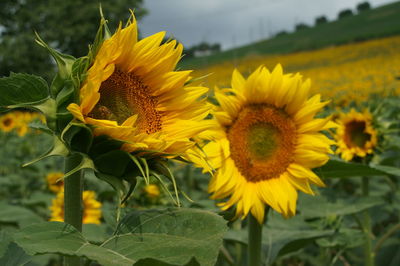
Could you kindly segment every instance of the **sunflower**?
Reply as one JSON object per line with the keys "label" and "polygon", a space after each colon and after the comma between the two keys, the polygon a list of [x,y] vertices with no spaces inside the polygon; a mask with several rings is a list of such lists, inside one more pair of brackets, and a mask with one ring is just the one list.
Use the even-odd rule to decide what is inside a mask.
{"label": "sunflower", "polygon": [[149,184],[144,187],[144,191],[146,195],[147,198],[152,199],[157,199],[160,195],[160,190],[158,186],[154,184]]}
{"label": "sunflower", "polygon": [[0,129],[5,132],[9,132],[14,129],[16,125],[16,121],[15,117],[12,113],[8,113],[0,117]]}
{"label": "sunflower", "polygon": [[194,145],[192,138],[210,126],[210,122],[202,120],[208,115],[210,107],[202,96],[209,90],[205,87],[191,86],[185,85],[190,78],[191,71],[174,71],[177,64],[182,54],[183,46],[174,40],[162,44],[166,32],[158,33],[138,41],[136,21],[134,17],[125,29],[119,28],[115,34],[103,42],[92,64],[87,73],[87,77],[80,90],[80,105],[74,103],[69,105],[68,109],[76,119],[93,126],[95,135],[106,135],[124,142],[123,149],[129,152],[138,151],[154,151],[175,156],[181,155]]}
{"label": "sunflower", "polygon": [[[95,199],[96,195],[94,191],[83,191],[83,224],[100,224],[100,219],[102,214],[101,209],[102,204]],[[50,208],[51,212],[51,216],[50,221],[64,221],[64,192],[62,189],[57,195],[55,199],[53,199],[52,204]]]}
{"label": "sunflower", "polygon": [[357,112],[353,109],[348,113],[341,113],[338,122],[339,126],[337,130],[335,138],[336,138],[338,147],[336,153],[340,155],[344,160],[348,161],[352,160],[355,156],[362,157],[366,157],[367,154],[373,153],[373,149],[377,144],[377,134],[376,130],[372,127],[372,117],[370,113],[366,109],[363,113]]}
{"label": "sunflower", "polygon": [[64,185],[63,178],[64,174],[60,172],[52,172],[47,175],[46,178],[49,189],[53,192],[57,193],[64,189]]}
{"label": "sunflower", "polygon": [[[219,204],[224,211],[236,204],[236,216],[246,217],[249,212],[262,224],[264,217],[264,204],[268,205],[286,217],[294,216],[296,209],[297,189],[309,194],[313,194],[310,183],[320,186],[324,186],[323,182],[309,169],[323,165],[329,160],[328,153],[332,153],[330,146],[334,142],[318,131],[328,129],[335,124],[328,118],[314,118],[315,114],[329,102],[320,102],[320,94],[308,99],[308,94],[310,87],[310,80],[303,82],[300,75],[283,74],[281,65],[277,65],[271,74],[263,65],[250,75],[246,81],[236,69],[233,73],[231,88],[221,90],[216,87],[215,96],[220,105],[215,107],[214,117],[217,125],[214,134],[215,139],[203,147],[211,166],[216,170],[209,184],[209,190],[212,199],[223,199],[230,196],[229,200]],[[204,170],[210,170],[206,165]]]}

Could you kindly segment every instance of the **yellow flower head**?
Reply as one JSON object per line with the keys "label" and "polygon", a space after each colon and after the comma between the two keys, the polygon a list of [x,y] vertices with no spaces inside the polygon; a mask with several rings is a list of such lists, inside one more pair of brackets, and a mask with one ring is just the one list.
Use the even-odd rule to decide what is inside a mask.
{"label": "yellow flower head", "polygon": [[15,128],[16,124],[16,120],[14,115],[12,114],[14,113],[8,113],[6,114],[1,116],[0,119],[0,129],[5,132],[9,132]]}
{"label": "yellow flower head", "polygon": [[353,108],[348,114],[341,113],[338,122],[339,126],[337,130],[335,138],[336,138],[338,147],[336,153],[340,155],[344,160],[348,161],[352,160],[355,156],[364,157],[368,154],[373,153],[373,149],[377,144],[377,134],[376,130],[372,127],[372,117],[370,113],[366,110],[362,113],[356,112]]}
{"label": "yellow flower head", "polygon": [[[94,191],[83,191],[83,224],[100,224],[101,214],[102,216],[101,207],[101,203],[95,199],[96,195]],[[50,208],[51,212],[51,216],[50,221],[64,221],[64,192],[62,189],[57,195],[55,199],[53,199],[52,204]]]}
{"label": "yellow flower head", "polygon": [[86,80],[80,90],[80,104],[69,104],[68,109],[76,119],[93,126],[95,135],[106,135],[125,142],[122,148],[128,152],[149,150],[174,155],[182,155],[195,144],[191,139],[209,126],[209,121],[202,121],[209,113],[209,106],[204,99],[199,100],[208,90],[207,88],[185,86],[191,71],[174,71],[182,53],[183,47],[174,40],[161,44],[165,35],[164,31],[138,41],[137,36],[137,26],[134,17],[129,25],[123,29],[119,28],[113,36],[103,42],[92,65],[88,71]]}
{"label": "yellow flower head", "polygon": [[52,172],[54,173],[49,173],[46,177],[47,182],[49,189],[53,192],[57,193],[64,189],[64,183],[63,178],[64,174],[60,172]]}
{"label": "yellow flower head", "polygon": [[324,183],[309,169],[323,165],[329,160],[328,153],[332,152],[329,146],[334,143],[319,131],[330,128],[333,124],[329,118],[314,118],[317,112],[323,108],[328,102],[320,102],[320,94],[308,99],[308,94],[310,87],[310,80],[303,82],[300,75],[283,74],[281,65],[277,65],[271,74],[265,67],[260,67],[245,80],[236,69],[233,73],[231,88],[220,90],[216,89],[215,96],[220,106],[216,107],[214,114],[217,124],[217,128],[214,133],[215,139],[204,147],[204,151],[207,155],[211,166],[216,170],[208,187],[213,199],[223,199],[230,196],[229,200],[219,205],[225,210],[236,204],[236,213],[243,218],[250,212],[261,223],[263,223],[265,203],[286,217],[292,216],[296,213],[297,189],[309,194],[313,194],[310,183],[324,187]]}
{"label": "yellow flower head", "polygon": [[148,184],[150,185],[146,185],[144,189],[145,192],[147,197],[153,199],[158,198],[160,194],[160,190],[158,186],[154,184]]}

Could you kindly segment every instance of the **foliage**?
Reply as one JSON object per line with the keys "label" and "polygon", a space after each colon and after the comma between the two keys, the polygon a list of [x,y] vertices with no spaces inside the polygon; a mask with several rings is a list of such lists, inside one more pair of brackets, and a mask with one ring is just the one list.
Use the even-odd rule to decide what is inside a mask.
{"label": "foliage", "polygon": [[345,9],[341,11],[338,14],[338,20],[352,16],[353,16],[353,11],[350,9]]}
{"label": "foliage", "polygon": [[324,24],[328,22],[328,18],[327,20],[326,16],[320,16],[315,19],[315,23],[316,27],[318,25]]}
{"label": "foliage", "polygon": [[[2,0],[0,4],[0,76],[8,76],[10,72],[24,72],[38,75],[50,78],[53,73],[53,64],[45,50],[34,43],[35,36],[33,32],[38,32],[42,38],[52,45],[57,50],[79,57],[88,53],[88,45],[93,42],[92,33],[96,32],[98,23],[100,19],[99,12],[99,2],[78,0],[68,1],[58,1],[50,0],[40,1],[30,0],[24,1]],[[117,1],[106,1],[102,3],[103,8],[106,12],[107,17],[112,21],[111,28],[114,29],[118,26],[119,21],[125,21],[129,15],[126,11],[128,7],[135,11],[135,15],[137,19],[142,18],[147,12],[143,7],[143,0],[128,1],[124,0]],[[18,47],[17,51],[14,47]]]}
{"label": "foliage", "polygon": [[366,2],[362,2],[357,5],[357,11],[360,12],[366,11],[371,9],[371,4],[370,6],[369,2],[365,1]]}
{"label": "foliage", "polygon": [[300,31],[306,29],[310,28],[309,27],[308,25],[303,23],[300,23],[295,25],[295,29],[296,31]]}

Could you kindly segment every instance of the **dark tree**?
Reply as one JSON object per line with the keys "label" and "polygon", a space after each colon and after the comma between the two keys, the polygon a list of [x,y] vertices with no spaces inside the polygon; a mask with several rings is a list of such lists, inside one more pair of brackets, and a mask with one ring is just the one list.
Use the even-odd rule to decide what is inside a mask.
{"label": "dark tree", "polygon": [[357,10],[359,13],[365,11],[370,10],[371,8],[370,4],[368,4],[370,3],[366,1],[366,2],[359,3],[357,6]]}
{"label": "dark tree", "polygon": [[351,9],[347,9],[340,11],[338,15],[338,18],[339,20],[344,18],[349,17],[353,15],[353,13]]}
{"label": "dark tree", "polygon": [[316,18],[315,21],[315,25],[319,25],[324,24],[328,22],[327,18],[324,16],[320,16]]}
{"label": "dark tree", "polygon": [[303,23],[300,23],[295,25],[295,30],[298,31],[306,29],[310,28],[309,27],[309,26]]}
{"label": "dark tree", "polygon": [[[100,19],[99,11],[100,1],[95,0],[0,0],[0,76],[7,76],[11,72],[25,72],[48,77],[52,75],[53,63],[47,53],[35,43],[34,31],[38,32],[42,39],[61,52],[70,54],[77,57],[87,54],[88,50],[88,45],[92,43],[98,28]],[[135,10],[135,15],[138,20],[147,13],[143,6],[143,0],[115,0],[113,1],[103,1],[102,6],[105,17],[110,21],[110,29],[114,30],[120,21],[125,22],[130,15],[129,9]]]}
{"label": "dark tree", "polygon": [[280,31],[275,34],[276,37],[283,36],[288,34],[288,32],[284,30]]}

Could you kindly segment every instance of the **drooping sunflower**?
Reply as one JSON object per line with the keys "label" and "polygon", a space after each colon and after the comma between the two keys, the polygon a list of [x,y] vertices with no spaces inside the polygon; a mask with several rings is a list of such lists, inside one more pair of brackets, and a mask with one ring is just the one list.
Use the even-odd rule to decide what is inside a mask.
{"label": "drooping sunflower", "polygon": [[182,54],[183,46],[174,40],[162,44],[166,32],[158,33],[138,41],[137,36],[137,26],[134,17],[125,29],[119,28],[116,33],[102,43],[92,65],[87,72],[87,77],[80,90],[80,104],[69,104],[68,109],[76,119],[93,126],[95,135],[106,135],[125,142],[122,148],[128,152],[149,150],[161,153],[176,155],[184,154],[194,143],[191,139],[210,125],[209,121],[202,121],[208,115],[210,107],[202,96],[209,90],[205,87],[189,86],[185,85],[190,78],[191,71],[174,71],[177,64]]}
{"label": "drooping sunflower", "polygon": [[6,114],[1,116],[0,119],[0,129],[5,132],[9,132],[15,128],[16,124],[16,120],[14,115],[12,114],[14,113],[8,113]]}
{"label": "drooping sunflower", "polygon": [[321,102],[319,94],[308,99],[310,80],[303,82],[300,75],[283,74],[282,67],[278,64],[271,74],[264,66],[260,67],[246,79],[236,70],[233,73],[231,88],[215,90],[215,96],[220,105],[215,107],[214,115],[217,125],[214,133],[215,139],[203,147],[203,151],[207,154],[210,165],[217,170],[209,183],[209,190],[213,199],[223,199],[231,197],[219,205],[226,210],[236,204],[236,215],[244,218],[250,212],[261,223],[263,223],[265,203],[286,217],[294,216],[296,209],[297,189],[309,194],[313,194],[310,183],[320,186],[325,185],[311,169],[322,165],[328,161],[328,153],[332,153],[330,147],[334,142],[318,131],[331,128],[335,124],[328,118],[314,118],[317,112],[321,110],[328,102]]}
{"label": "drooping sunflower", "polygon": [[53,173],[49,173],[46,177],[48,188],[53,192],[57,193],[64,189],[64,183],[62,179],[64,175],[63,173],[59,172],[51,172]]}
{"label": "drooping sunflower", "polygon": [[340,155],[344,160],[348,161],[352,160],[355,156],[361,157],[365,157],[369,154],[373,153],[373,149],[377,144],[377,133],[372,124],[372,116],[367,109],[363,113],[357,112],[354,108],[348,113],[341,113],[339,118],[337,122],[339,126],[337,129],[335,138],[336,138],[338,147],[336,153]]}
{"label": "drooping sunflower", "polygon": [[[83,224],[101,224],[100,220],[102,215],[101,208],[102,204],[96,200],[96,195],[94,191],[83,191],[83,212],[82,216],[83,220]],[[51,216],[50,221],[59,221],[64,222],[64,192],[62,189],[57,195],[55,199],[53,199],[52,204],[50,208],[51,212]]]}

